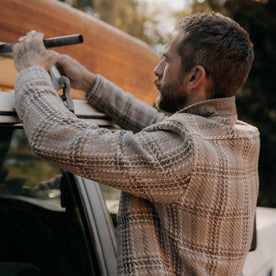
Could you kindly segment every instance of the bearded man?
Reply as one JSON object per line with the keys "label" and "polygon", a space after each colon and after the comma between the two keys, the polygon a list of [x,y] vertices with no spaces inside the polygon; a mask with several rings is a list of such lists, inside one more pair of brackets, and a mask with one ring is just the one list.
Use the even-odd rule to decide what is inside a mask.
{"label": "bearded man", "polygon": [[[238,120],[235,103],[235,94],[247,79],[253,60],[253,46],[246,31],[232,20],[217,13],[203,13],[186,17],[180,21],[167,45],[162,59],[153,72],[157,77],[156,84],[159,91],[157,102],[160,108],[173,114],[168,117],[133,97],[102,77],[87,70],[70,57],[46,50],[42,44],[43,35],[35,32],[28,33],[25,40],[15,45],[13,53],[16,67],[19,72],[15,89],[15,106],[34,152],[60,168],[121,190],[122,192],[118,217],[117,241],[118,245],[118,275],[241,275],[244,262],[251,243],[258,190],[259,131],[254,127]],[[88,124],[78,119],[64,107],[54,89],[47,71],[54,63],[70,79],[72,87],[85,91],[87,101],[100,111],[110,116],[123,130],[113,133],[94,124]]]}

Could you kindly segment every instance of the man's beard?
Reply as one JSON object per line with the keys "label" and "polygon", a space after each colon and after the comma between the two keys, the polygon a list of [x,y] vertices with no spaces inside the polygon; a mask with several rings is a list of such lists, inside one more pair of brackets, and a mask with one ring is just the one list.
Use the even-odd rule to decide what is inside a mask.
{"label": "man's beard", "polygon": [[177,112],[180,109],[184,106],[186,102],[186,98],[185,95],[181,95],[181,96],[176,92],[180,89],[179,88],[182,83],[182,79],[180,78],[179,77],[179,81],[174,83],[170,83],[163,86],[160,84],[160,80],[156,80],[155,83],[157,87],[159,93],[155,100],[155,103],[157,107],[166,112],[173,113]]}

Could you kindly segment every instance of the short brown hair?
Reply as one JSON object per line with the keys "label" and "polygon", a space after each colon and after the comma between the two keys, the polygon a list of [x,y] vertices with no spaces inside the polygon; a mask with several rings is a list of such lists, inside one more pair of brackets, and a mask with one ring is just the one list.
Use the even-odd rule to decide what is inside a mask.
{"label": "short brown hair", "polygon": [[212,78],[214,94],[210,97],[222,97],[231,96],[235,94],[239,88],[243,85],[247,78],[253,62],[254,57],[253,46],[248,34],[240,25],[231,19],[213,11],[212,13],[201,13],[185,17],[176,25],[176,30],[182,30],[186,33],[178,48],[178,52],[182,59],[182,67],[183,73],[187,72],[197,65],[202,65],[205,69],[207,73]]}

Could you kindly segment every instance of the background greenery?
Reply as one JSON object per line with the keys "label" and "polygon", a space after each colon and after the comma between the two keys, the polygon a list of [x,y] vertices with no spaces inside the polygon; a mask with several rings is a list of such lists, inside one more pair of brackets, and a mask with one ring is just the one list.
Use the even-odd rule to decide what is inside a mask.
{"label": "background greenery", "polygon": [[[261,135],[261,147],[259,167],[260,179],[260,186],[259,205],[264,206],[276,207],[276,93],[274,77],[276,77],[276,51],[275,47],[276,29],[276,0],[191,0],[184,10],[172,13],[171,18],[178,19],[186,15],[197,12],[215,10],[234,19],[250,33],[251,39],[254,45],[255,55],[255,60],[247,82],[237,95],[237,106],[240,119],[253,124],[259,128]],[[160,46],[164,45],[168,39],[169,35],[160,26],[162,19],[160,21],[161,5],[149,10],[147,1],[127,0],[61,0],[96,17],[130,34],[143,40],[152,46],[155,51],[160,51]]]}
{"label": "background greenery", "polygon": [[[22,129],[10,130],[10,134],[6,128],[0,128],[1,145],[0,150],[2,159],[3,158],[6,163],[0,163],[0,174],[7,172],[6,180],[14,179],[15,181],[10,185],[14,185],[18,184],[18,188],[23,184],[27,187],[32,188],[38,184],[42,182],[48,181],[56,177],[61,174],[60,170],[39,157],[32,152],[28,141],[23,130]],[[0,177],[0,185],[4,179]],[[8,153],[4,151],[9,150]]]}

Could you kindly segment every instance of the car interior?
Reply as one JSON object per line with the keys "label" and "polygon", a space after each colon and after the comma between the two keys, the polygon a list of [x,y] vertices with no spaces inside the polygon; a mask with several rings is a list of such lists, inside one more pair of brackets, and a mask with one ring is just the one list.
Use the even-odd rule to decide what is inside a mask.
{"label": "car interior", "polygon": [[[13,275],[97,275],[97,266],[90,261],[96,258],[91,247],[91,241],[88,240],[78,200],[70,179],[66,173],[58,174],[56,168],[52,168],[46,161],[41,160],[32,153],[22,129],[19,130],[0,128],[0,242],[1,246],[0,257],[0,275],[6,276]],[[51,175],[51,179],[42,179],[46,175]]]}

